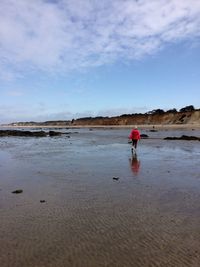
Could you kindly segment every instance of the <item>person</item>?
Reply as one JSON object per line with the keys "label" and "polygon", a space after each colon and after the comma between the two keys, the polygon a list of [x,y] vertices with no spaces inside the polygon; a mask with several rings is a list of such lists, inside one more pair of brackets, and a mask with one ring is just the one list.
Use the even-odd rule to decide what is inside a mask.
{"label": "person", "polygon": [[140,140],[140,133],[138,129],[137,130],[137,126],[135,126],[133,130],[131,132],[129,136],[129,137],[132,141],[132,153],[134,149],[135,153],[136,151],[138,140]]}

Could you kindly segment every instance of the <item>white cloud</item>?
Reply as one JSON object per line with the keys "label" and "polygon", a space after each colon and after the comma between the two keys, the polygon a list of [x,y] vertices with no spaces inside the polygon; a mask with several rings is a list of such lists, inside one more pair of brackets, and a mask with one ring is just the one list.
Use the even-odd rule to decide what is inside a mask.
{"label": "white cloud", "polygon": [[56,0],[58,1],[38,0],[31,1],[23,0],[1,0],[0,5],[0,78],[11,79],[13,74],[25,73],[28,71],[63,72],[69,70],[91,67],[114,62],[120,59],[125,60],[133,60],[149,54],[155,53],[165,45],[165,43],[176,42],[186,39],[195,40],[195,38],[200,36],[200,1],[194,0],[136,0],[117,0],[113,1],[109,0],[103,0],[99,1],[95,0]]}

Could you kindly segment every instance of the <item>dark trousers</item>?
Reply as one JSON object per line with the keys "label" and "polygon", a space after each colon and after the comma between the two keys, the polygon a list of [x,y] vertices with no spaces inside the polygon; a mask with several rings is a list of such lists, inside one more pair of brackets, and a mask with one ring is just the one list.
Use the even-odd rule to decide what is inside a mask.
{"label": "dark trousers", "polygon": [[138,140],[134,139],[132,139],[132,146],[136,148],[137,148],[137,144]]}

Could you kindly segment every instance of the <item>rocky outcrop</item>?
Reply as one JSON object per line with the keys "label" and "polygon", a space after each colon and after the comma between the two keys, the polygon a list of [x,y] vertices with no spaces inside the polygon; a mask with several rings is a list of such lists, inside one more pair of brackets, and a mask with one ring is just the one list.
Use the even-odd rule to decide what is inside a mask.
{"label": "rocky outcrop", "polygon": [[166,140],[180,140],[195,141],[200,141],[200,138],[195,136],[189,136],[183,135],[180,137],[167,137],[163,139]]}
{"label": "rocky outcrop", "polygon": [[12,130],[0,130],[0,137],[14,136],[25,137],[43,137],[47,136],[47,133],[44,131],[28,131]]}
{"label": "rocky outcrop", "polygon": [[69,138],[70,137],[69,134],[77,133],[79,132],[65,132],[51,131],[47,132],[43,131],[32,131],[14,130],[0,130],[0,137],[7,137],[11,136],[24,137],[44,137],[49,136],[51,137],[65,135]]}
{"label": "rocky outcrop", "polygon": [[49,132],[49,136],[52,136],[50,137],[55,136],[59,136],[63,134],[62,132],[50,131]]}
{"label": "rocky outcrop", "polygon": [[14,194],[18,194],[23,193],[23,190],[22,189],[18,189],[11,192]]}
{"label": "rocky outcrop", "polygon": [[141,139],[146,139],[150,137],[146,134],[142,134],[140,135]]}

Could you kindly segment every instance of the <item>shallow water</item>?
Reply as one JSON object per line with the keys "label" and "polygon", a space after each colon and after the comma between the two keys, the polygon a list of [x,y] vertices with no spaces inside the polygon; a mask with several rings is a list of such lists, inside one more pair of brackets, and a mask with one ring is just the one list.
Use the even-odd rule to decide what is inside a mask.
{"label": "shallow water", "polygon": [[[24,267],[31,266],[43,267],[50,266],[150,266],[200,266],[200,141],[166,141],[161,138],[168,136],[181,136],[182,134],[200,136],[199,131],[160,131],[156,132],[142,131],[150,136],[150,139],[141,140],[138,146],[137,156],[132,157],[127,137],[129,133],[129,129],[93,129],[66,129],[70,136],[35,138],[12,137],[0,139],[0,266]],[[23,194],[11,194],[15,189],[23,189]],[[112,179],[119,176],[118,181]],[[45,199],[45,204],[39,201]]]}

